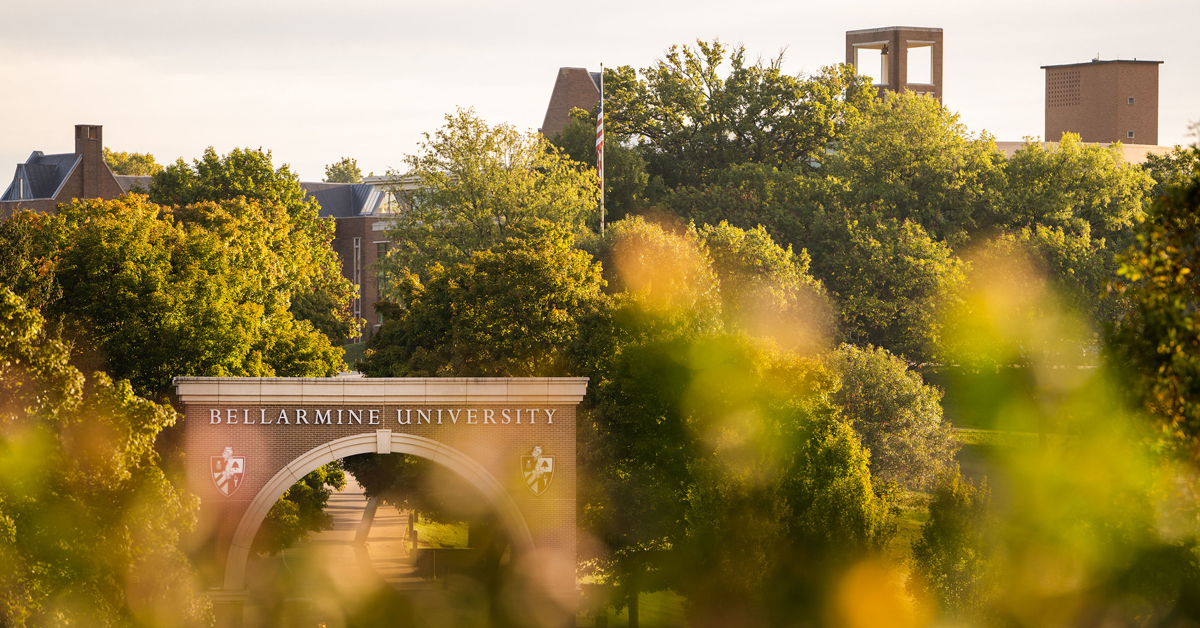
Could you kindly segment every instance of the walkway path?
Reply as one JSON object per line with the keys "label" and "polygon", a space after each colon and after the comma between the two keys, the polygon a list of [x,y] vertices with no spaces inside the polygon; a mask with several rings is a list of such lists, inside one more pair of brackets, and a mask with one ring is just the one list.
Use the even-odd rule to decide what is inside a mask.
{"label": "walkway path", "polygon": [[[251,559],[247,569],[247,587],[250,591],[250,600],[247,604],[247,626],[266,626],[278,622],[282,625],[316,625],[323,622],[330,628],[340,625],[345,609],[374,594],[382,587],[410,590],[428,585],[414,575],[404,543],[409,518],[392,507],[381,504],[375,511],[373,521],[363,521],[370,506],[363,489],[351,476],[347,475],[347,488],[330,496],[325,510],[333,519],[334,527],[330,530],[310,534],[308,539],[274,557]],[[367,531],[362,543],[355,543]]]}

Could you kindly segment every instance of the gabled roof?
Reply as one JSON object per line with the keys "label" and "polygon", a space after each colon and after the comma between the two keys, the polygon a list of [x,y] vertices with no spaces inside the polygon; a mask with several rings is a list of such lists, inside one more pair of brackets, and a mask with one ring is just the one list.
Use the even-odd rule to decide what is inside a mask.
{"label": "gabled roof", "polygon": [[14,201],[48,199],[54,199],[65,182],[81,160],[81,156],[74,153],[69,153],[46,155],[39,151],[34,151],[25,163],[17,165],[13,180],[0,199],[0,201]]}
{"label": "gabled roof", "polygon": [[127,193],[136,188],[144,191],[148,191],[153,177],[144,175],[113,175],[123,193]]}
{"label": "gabled roof", "polygon": [[375,215],[383,199],[383,193],[373,184],[348,184],[301,182],[308,195],[316,199],[320,206],[319,216],[325,217],[344,218]]}

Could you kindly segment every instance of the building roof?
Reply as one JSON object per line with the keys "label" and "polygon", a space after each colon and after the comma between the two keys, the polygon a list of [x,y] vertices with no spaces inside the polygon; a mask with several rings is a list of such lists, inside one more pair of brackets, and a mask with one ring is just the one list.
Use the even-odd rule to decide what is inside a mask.
{"label": "building roof", "polygon": [[1093,59],[1092,61],[1067,64],[1051,65],[1040,66],[1041,69],[1061,68],[1083,66],[1091,66],[1099,64],[1119,63],[1138,64],[1152,64],[1156,65],[1164,63],[1163,61],[1147,60],[1124,60],[1120,59],[1112,60],[1107,60]]}
{"label": "building roof", "polygon": [[113,175],[121,189],[122,193],[127,193],[136,187],[144,192],[149,190],[153,177],[146,175]]}
{"label": "building roof", "polygon": [[575,107],[590,111],[599,100],[601,76],[599,72],[589,72],[586,68],[572,67],[561,67],[558,72],[545,117],[539,132],[546,137],[552,137],[563,130],[570,120],[569,113]]}
{"label": "building roof", "polygon": [[0,199],[0,201],[17,201],[55,198],[63,184],[74,170],[81,159],[80,155],[69,153],[46,155],[39,151],[34,151],[25,163],[17,165],[13,180]]}
{"label": "building roof", "polygon": [[856,34],[863,34],[879,32],[910,31],[943,32],[943,29],[938,27],[923,27],[901,26],[891,26],[885,27],[863,29],[846,31],[847,35]]}
{"label": "building roof", "polygon": [[319,215],[323,217],[344,218],[373,215],[377,214],[383,199],[383,192],[374,185],[365,183],[361,184],[352,184],[313,182],[300,182],[308,195],[316,199],[320,206]]}

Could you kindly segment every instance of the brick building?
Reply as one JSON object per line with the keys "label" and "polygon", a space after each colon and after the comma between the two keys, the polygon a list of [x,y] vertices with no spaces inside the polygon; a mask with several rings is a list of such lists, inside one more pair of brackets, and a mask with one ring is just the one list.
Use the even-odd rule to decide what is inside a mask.
{"label": "brick building", "polygon": [[[354,316],[367,320],[364,336],[372,335],[383,322],[372,306],[381,298],[381,288],[376,280],[373,265],[390,247],[382,220],[399,207],[395,190],[413,188],[412,181],[394,181],[385,177],[376,177],[364,184],[301,182],[301,187],[320,204],[320,216],[335,220],[336,230],[332,246],[341,259],[343,275],[356,286],[358,295],[353,304]],[[152,177],[114,175],[103,159],[102,125],[75,125],[75,153],[47,154],[35,150],[27,161],[18,165],[11,183],[0,198],[0,217],[7,217],[18,208],[44,213],[55,212],[60,204],[79,198],[110,200],[130,191],[148,191]]]}
{"label": "brick building", "polygon": [[[864,68],[863,51],[878,51],[880,64],[880,80],[875,83],[881,97],[887,92],[911,91],[920,94],[929,94],[941,101],[944,95],[942,82],[943,68],[943,32],[941,28],[907,27],[895,26],[891,27],[846,31],[846,63],[860,69]],[[910,50],[929,48],[928,82],[910,82],[910,77],[917,68],[910,66]]]}
{"label": "brick building", "polygon": [[1078,133],[1084,142],[1158,145],[1158,78],[1160,61],[1118,60],[1095,60],[1090,62],[1059,65],[1041,66],[1045,71],[1045,140],[1058,141],[1065,132]]}
{"label": "brick building", "polygon": [[390,208],[385,202],[388,192],[377,185],[306,182],[300,182],[307,194],[316,199],[320,206],[320,216],[335,219],[335,234],[332,247],[341,260],[343,276],[356,286],[356,296],[352,306],[354,317],[367,320],[363,334],[369,337],[382,325],[382,320],[373,308],[374,304],[382,298],[382,288],[376,277],[373,266],[388,250],[390,243],[385,234],[386,223],[382,221]]}
{"label": "brick building", "polygon": [[118,197],[125,191],[103,159],[102,125],[75,125],[75,153],[46,154],[35,150],[25,162],[17,165],[13,180],[0,198],[0,216],[8,216],[19,207],[39,212],[54,212],[58,205],[76,198],[98,198],[107,200]]}
{"label": "brick building", "polygon": [[543,122],[539,132],[547,138],[551,138],[562,130],[569,121],[569,113],[573,107],[589,111],[599,102],[601,76],[599,72],[590,72],[585,68],[561,67],[559,71]]}

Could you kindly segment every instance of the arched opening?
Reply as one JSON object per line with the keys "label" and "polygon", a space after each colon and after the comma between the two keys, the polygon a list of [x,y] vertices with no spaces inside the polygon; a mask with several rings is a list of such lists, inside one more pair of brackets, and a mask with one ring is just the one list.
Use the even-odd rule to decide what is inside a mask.
{"label": "arched opening", "polygon": [[314,448],[298,457],[283,468],[259,491],[240,520],[229,548],[224,578],[224,592],[242,592],[245,588],[245,573],[255,535],[270,509],[289,487],[315,469],[342,458],[363,453],[397,453],[421,457],[446,467],[460,476],[480,493],[496,514],[496,518],[507,534],[514,555],[521,555],[533,551],[533,539],[527,524],[512,498],[496,478],[478,463],[454,448],[427,438],[384,430],[373,433],[362,433],[334,440]]}

